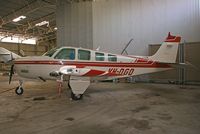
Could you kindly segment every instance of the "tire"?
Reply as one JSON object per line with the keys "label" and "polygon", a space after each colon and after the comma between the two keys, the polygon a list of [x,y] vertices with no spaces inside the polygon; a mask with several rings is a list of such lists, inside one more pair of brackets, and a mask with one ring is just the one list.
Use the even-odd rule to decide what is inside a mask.
{"label": "tire", "polygon": [[18,95],[22,95],[24,91],[22,87],[18,86],[15,91],[16,94]]}
{"label": "tire", "polygon": [[74,101],[78,100],[81,100],[83,98],[83,94],[74,94],[71,90],[71,96],[72,100],[76,100]]}

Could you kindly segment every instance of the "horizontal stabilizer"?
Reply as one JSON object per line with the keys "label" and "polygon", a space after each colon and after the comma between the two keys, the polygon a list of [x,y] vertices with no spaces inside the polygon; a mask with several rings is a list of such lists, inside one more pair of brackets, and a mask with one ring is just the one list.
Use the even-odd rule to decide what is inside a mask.
{"label": "horizontal stabilizer", "polygon": [[[190,67],[195,69],[196,70],[200,70],[198,67],[187,61],[184,63],[167,63],[171,66],[177,68],[186,68]],[[160,61],[159,63],[161,63]]]}

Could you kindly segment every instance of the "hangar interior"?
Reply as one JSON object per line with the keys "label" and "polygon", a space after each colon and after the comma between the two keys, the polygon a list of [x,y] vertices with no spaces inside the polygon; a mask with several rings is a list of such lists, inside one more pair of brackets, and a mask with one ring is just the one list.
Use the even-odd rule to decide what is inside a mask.
{"label": "hangar interior", "polygon": [[[176,72],[172,71],[164,72],[158,75],[154,74],[149,74],[142,76],[137,76],[132,79],[133,82],[160,82],[165,83],[169,81],[173,81],[178,84],[182,82],[190,84],[199,84],[198,71],[200,64],[197,58],[198,52],[199,36],[200,30],[199,25],[199,2],[198,0],[182,2],[175,1],[172,5],[170,1],[151,1],[127,0],[126,2],[113,0],[87,1],[68,1],[64,0],[54,1],[44,1],[36,0],[24,1],[19,0],[14,2],[12,1],[5,2],[7,7],[1,7],[1,39],[0,46],[19,54],[21,50],[24,51],[25,55],[41,55],[52,48],[59,46],[71,46],[95,49],[99,47],[101,51],[116,53],[120,54],[130,39],[133,39],[127,50],[128,54],[133,55],[141,55],[143,56],[152,55],[157,47],[165,38],[168,32],[172,32],[174,34],[178,34],[182,36],[182,41],[185,45],[184,50],[179,53],[179,57],[182,55],[186,56],[183,62],[188,62],[195,66],[196,69],[190,67],[181,73],[180,74],[180,69],[176,68]],[[6,37],[11,39],[19,36],[28,39],[37,38],[36,45],[25,45],[22,40],[15,43],[4,42],[5,38]],[[12,19],[25,14],[27,18],[18,22],[13,22]],[[10,67],[1,64],[0,70],[8,70]],[[36,26],[36,24],[47,21],[48,22],[41,26]],[[4,5],[4,1],[2,1],[2,5]],[[184,80],[180,78],[184,76]]]}
{"label": "hangar interior", "polygon": [[37,56],[41,55],[55,47],[70,46],[90,49],[95,50],[98,48],[102,51],[118,54],[120,54],[130,40],[132,39],[126,51],[128,55],[139,55],[144,56],[153,55],[159,48],[167,36],[168,32],[182,37],[178,52],[177,63],[184,63],[187,65],[181,66],[176,65],[175,69],[163,72],[141,75],[107,82],[93,83],[86,92],[82,101],[73,101],[68,99],[70,95],[67,84],[63,85],[61,95],[58,97],[57,88],[57,82],[48,81],[44,83],[40,81],[27,80],[24,84],[26,90],[22,96],[17,96],[13,91],[18,84],[19,76],[15,74],[11,84],[8,83],[11,68],[11,65],[0,63],[0,134],[15,133],[62,133],[109,133],[121,134],[140,133],[144,134],[159,133],[167,134],[176,133],[188,134],[189,133],[198,134],[200,130],[200,108],[200,92],[199,88],[200,82],[200,62],[199,58],[200,44],[200,0],[91,0],[0,0],[1,5],[0,10],[0,47],[6,48],[10,51],[22,56]]}

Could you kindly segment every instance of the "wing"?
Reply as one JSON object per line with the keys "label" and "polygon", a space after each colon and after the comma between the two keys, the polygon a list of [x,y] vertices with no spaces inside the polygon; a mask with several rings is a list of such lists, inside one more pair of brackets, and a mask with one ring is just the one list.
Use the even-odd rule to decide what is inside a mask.
{"label": "wing", "polygon": [[84,76],[91,77],[100,76],[104,74],[106,72],[104,71],[94,69],[84,68],[85,67],[79,68],[75,66],[63,66],[65,67],[61,67],[60,70],[61,74],[69,75],[74,76]]}
{"label": "wing", "polygon": [[120,74],[113,73],[106,71],[99,70],[95,69],[85,68],[83,67],[79,68],[81,67],[71,66],[65,66],[61,67],[58,71],[51,72],[50,75],[53,76],[65,75],[76,76],[94,77],[100,77],[107,76],[105,77],[113,76],[117,76]]}

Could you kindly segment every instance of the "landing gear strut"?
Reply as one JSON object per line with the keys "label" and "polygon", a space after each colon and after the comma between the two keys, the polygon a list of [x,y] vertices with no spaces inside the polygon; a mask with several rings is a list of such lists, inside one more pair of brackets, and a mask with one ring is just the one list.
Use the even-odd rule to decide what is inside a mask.
{"label": "landing gear strut", "polygon": [[20,80],[19,82],[19,86],[15,89],[15,93],[18,95],[22,95],[24,91],[23,87],[22,89],[23,81]]}

